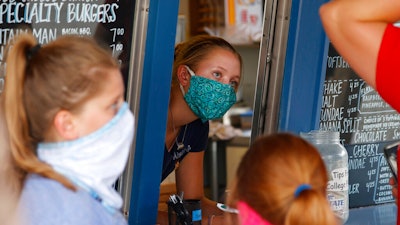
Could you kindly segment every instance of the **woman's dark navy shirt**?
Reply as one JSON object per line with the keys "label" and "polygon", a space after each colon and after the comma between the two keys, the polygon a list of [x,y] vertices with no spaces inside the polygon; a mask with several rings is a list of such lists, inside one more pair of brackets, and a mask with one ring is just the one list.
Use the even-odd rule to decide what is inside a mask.
{"label": "woman's dark navy shirt", "polygon": [[[197,119],[187,125],[185,137],[183,142],[184,148],[178,151],[176,142],[174,140],[174,144],[172,148],[169,152],[166,146],[164,148],[164,155],[162,175],[162,179],[161,181],[165,179],[175,168],[176,163],[181,161],[186,156],[188,152],[200,152],[205,150],[207,146],[208,137],[209,129],[209,123],[208,121],[204,123],[199,119]],[[182,142],[185,126],[182,126],[178,135],[177,140],[178,142]]]}

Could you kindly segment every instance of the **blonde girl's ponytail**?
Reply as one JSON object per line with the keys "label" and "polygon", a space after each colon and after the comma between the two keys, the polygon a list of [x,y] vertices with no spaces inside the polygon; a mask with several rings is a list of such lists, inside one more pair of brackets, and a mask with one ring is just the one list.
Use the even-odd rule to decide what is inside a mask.
{"label": "blonde girl's ponytail", "polygon": [[4,91],[1,96],[6,124],[8,129],[9,143],[13,160],[17,169],[23,177],[29,173],[36,173],[41,175],[58,181],[71,189],[75,189],[75,188],[68,179],[56,172],[48,165],[40,161],[37,157],[35,152],[36,146],[36,142],[34,142],[30,134],[30,126],[24,103],[24,85],[28,75],[27,72],[27,68],[29,63],[27,54],[32,54],[31,49],[37,45],[37,42],[32,34],[28,33],[19,35],[8,47],[6,54],[6,71]]}

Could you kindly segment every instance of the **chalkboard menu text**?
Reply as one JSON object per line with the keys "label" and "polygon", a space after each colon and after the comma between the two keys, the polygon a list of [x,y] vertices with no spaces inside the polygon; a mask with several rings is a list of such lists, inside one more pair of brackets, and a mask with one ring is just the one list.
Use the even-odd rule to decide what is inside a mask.
{"label": "chalkboard menu text", "polygon": [[45,44],[53,40],[62,35],[79,35],[90,36],[94,38],[102,45],[110,49],[115,57],[117,57],[120,63],[125,82],[128,76],[133,24],[135,5],[135,0],[4,0],[0,2],[0,94],[4,85],[4,66],[5,49],[10,40],[21,33],[27,32],[31,32],[40,44]]}
{"label": "chalkboard menu text", "polygon": [[339,55],[331,44],[328,52],[326,76],[323,88],[322,104],[320,114],[320,122],[319,126],[321,130],[330,130],[340,132],[341,141],[348,153],[349,159],[349,203],[350,207],[358,207],[393,202],[392,188],[389,184],[389,180],[392,175],[383,153],[383,147],[400,139],[400,115],[385,102],[374,89],[369,86],[361,79],[357,75],[350,67],[348,63]]}

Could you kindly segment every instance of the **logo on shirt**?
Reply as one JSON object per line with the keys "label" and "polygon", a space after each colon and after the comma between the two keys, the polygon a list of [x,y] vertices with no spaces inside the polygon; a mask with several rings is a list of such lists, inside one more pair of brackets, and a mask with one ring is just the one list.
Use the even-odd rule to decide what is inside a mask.
{"label": "logo on shirt", "polygon": [[173,155],[173,160],[177,160],[181,158],[184,154],[190,152],[191,148],[190,144],[189,146],[188,144],[186,148],[185,146],[181,151],[175,151]]}

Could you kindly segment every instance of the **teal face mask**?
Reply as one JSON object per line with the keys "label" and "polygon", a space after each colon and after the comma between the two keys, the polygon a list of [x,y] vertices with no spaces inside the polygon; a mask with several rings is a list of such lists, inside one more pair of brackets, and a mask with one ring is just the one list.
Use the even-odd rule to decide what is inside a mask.
{"label": "teal face mask", "polygon": [[196,76],[190,68],[186,66],[187,70],[191,75],[190,86],[186,95],[182,86],[180,85],[181,90],[183,95],[186,102],[194,113],[196,115],[204,122],[210,120],[220,118],[227,112],[232,105],[236,103],[236,94],[233,88],[228,84],[224,84],[220,82],[202,77],[200,76]]}

